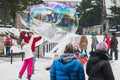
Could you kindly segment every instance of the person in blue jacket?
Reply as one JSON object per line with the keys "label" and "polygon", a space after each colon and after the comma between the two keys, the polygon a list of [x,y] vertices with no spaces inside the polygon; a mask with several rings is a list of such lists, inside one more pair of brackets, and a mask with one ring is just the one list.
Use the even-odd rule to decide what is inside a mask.
{"label": "person in blue jacket", "polygon": [[83,67],[81,62],[79,61],[75,58],[73,45],[70,43],[67,45],[66,45],[65,49],[64,54],[59,57],[61,58],[59,58],[53,62],[52,66],[50,70],[50,80],[85,80],[85,76]]}

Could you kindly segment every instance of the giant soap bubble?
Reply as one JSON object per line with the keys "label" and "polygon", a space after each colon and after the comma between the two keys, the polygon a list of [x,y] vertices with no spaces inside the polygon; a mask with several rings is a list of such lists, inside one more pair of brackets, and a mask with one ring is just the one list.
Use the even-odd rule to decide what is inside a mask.
{"label": "giant soap bubble", "polygon": [[54,39],[55,39],[61,40],[59,39],[60,38],[61,38],[59,34],[59,36],[59,38],[58,38],[55,37],[58,37],[58,35],[56,36],[56,34],[62,33],[61,37],[62,36],[64,35],[62,34],[71,33],[75,33],[77,29],[79,24],[78,19],[78,17],[76,13],[76,10],[68,6],[61,3],[53,2],[47,2],[47,3],[36,5],[31,6],[30,5],[29,10],[28,14],[29,13],[27,17],[22,19],[23,20],[21,20],[23,24],[29,28],[35,29],[38,34],[41,34],[46,37],[50,39],[54,37]]}

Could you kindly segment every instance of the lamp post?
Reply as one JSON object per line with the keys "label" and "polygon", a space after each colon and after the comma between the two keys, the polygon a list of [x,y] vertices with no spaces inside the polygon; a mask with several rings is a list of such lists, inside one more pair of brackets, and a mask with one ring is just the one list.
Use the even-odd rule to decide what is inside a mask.
{"label": "lamp post", "polygon": [[116,31],[118,31],[118,17],[116,13],[115,17],[115,21]]}

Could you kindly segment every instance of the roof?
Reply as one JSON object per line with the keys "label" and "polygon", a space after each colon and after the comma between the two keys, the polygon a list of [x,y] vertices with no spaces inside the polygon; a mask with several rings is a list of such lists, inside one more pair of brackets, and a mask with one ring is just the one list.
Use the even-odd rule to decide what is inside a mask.
{"label": "roof", "polygon": [[83,0],[42,0],[45,1],[57,1],[62,2],[60,1],[65,2],[81,2]]}
{"label": "roof", "polygon": [[[105,0],[106,9],[106,13],[109,15],[114,15],[110,12],[112,11],[109,9],[111,6],[117,5],[115,6],[120,6],[120,0]],[[115,4],[115,2],[116,2],[116,3]]]}

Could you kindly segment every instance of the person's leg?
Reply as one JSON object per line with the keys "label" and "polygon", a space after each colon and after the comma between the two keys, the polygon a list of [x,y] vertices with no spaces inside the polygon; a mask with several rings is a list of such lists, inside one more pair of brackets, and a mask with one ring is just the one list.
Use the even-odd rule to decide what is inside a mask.
{"label": "person's leg", "polygon": [[28,64],[28,60],[26,58],[23,63],[22,67],[19,73],[19,75],[21,78],[24,73],[26,69]]}
{"label": "person's leg", "polygon": [[6,47],[6,56],[9,56],[10,50],[10,48],[8,47]]}
{"label": "person's leg", "polygon": [[33,73],[34,75],[35,68],[36,56],[34,51],[33,53],[34,57],[33,58]]}
{"label": "person's leg", "polygon": [[93,47],[91,47],[91,51],[93,51]]}
{"label": "person's leg", "polygon": [[30,79],[32,75],[33,71],[33,58],[29,58],[28,63],[28,69],[27,78]]}
{"label": "person's leg", "polygon": [[81,49],[81,55],[83,53],[83,49]]}
{"label": "person's leg", "polygon": [[87,51],[85,48],[85,54],[88,59]]}
{"label": "person's leg", "polygon": [[8,48],[6,46],[6,58],[8,55]]}
{"label": "person's leg", "polygon": [[118,58],[118,52],[117,48],[114,50],[115,54],[115,60],[119,59]]}
{"label": "person's leg", "polygon": [[112,57],[113,53],[113,48],[111,48],[110,53],[111,59],[113,59],[113,55]]}
{"label": "person's leg", "polygon": [[10,51],[10,47],[8,47],[8,55],[9,57],[11,52]]}

